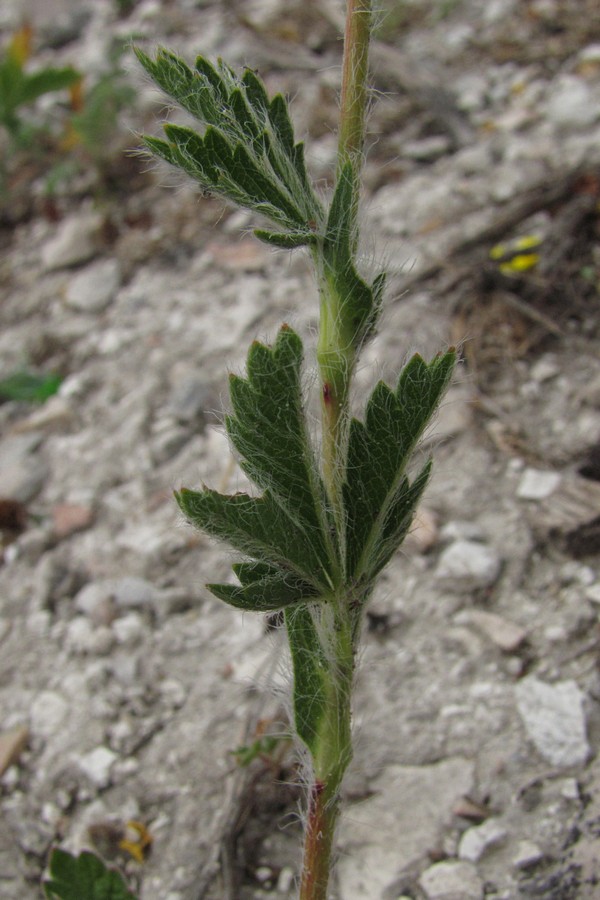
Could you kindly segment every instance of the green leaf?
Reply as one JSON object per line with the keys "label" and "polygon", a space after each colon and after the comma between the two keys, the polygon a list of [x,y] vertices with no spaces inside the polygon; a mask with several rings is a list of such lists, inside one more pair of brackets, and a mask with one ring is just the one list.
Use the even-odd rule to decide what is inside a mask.
{"label": "green leaf", "polygon": [[348,162],[343,167],[338,178],[331,203],[326,228],[326,235],[323,250],[327,277],[340,303],[340,320],[343,324],[347,343],[356,349],[373,333],[380,309],[385,279],[385,274],[378,275],[371,287],[361,278],[356,270],[353,258],[355,235],[353,231],[355,219],[354,210],[358,195],[358,180],[352,163]]}
{"label": "green leaf", "polygon": [[242,586],[223,584],[207,584],[208,589],[218,598],[237,608],[249,611],[263,612],[279,610],[296,603],[313,599],[318,595],[316,588],[312,585],[277,567],[255,562],[234,564],[233,569]]}
{"label": "green leaf", "polygon": [[166,125],[165,130],[170,143],[169,150],[161,143],[145,138],[146,148],[171,164],[183,169],[206,189],[244,207],[260,213],[294,235],[287,243],[288,248],[308,243],[297,239],[297,234],[321,227],[324,219],[323,208],[306,173],[301,144],[295,144],[293,128],[285,99],[277,94],[270,102],[262,80],[247,68],[241,78],[220,59],[216,65],[199,56],[194,70],[173,53],[160,48],[154,60],[141,51],[135,50],[139,61],[156,83],[180,105],[198,119],[206,130],[200,135],[188,128]]}
{"label": "green leaf", "polygon": [[269,109],[269,102],[267,93],[264,85],[262,81],[252,69],[246,68],[242,77],[242,82],[246,89],[246,93],[248,100],[256,113],[260,116],[264,117]]}
{"label": "green leaf", "polygon": [[240,455],[240,465],[248,476],[263,492],[261,498],[240,494],[225,496],[207,488],[199,492],[184,489],[176,495],[179,505],[190,522],[213,537],[227,542],[255,562],[233,566],[241,585],[208,585],[214,594],[234,606],[260,611],[276,609],[329,594],[340,568],[325,501],[325,491],[315,464],[303,413],[301,385],[302,342],[292,329],[283,325],[272,347],[254,341],[247,359],[247,377],[230,376],[232,412],[226,419],[227,431],[234,447]]}
{"label": "green leaf", "polygon": [[251,480],[270,494],[315,549],[320,560],[327,559],[327,542],[322,529],[322,511],[325,505],[325,492],[315,465],[307,434],[303,408],[300,376],[303,357],[302,341],[292,329],[283,325],[272,348],[255,341],[248,352],[246,380],[233,375],[229,381],[233,412],[225,421],[232,444],[241,456],[241,466]]}
{"label": "green leaf", "polygon": [[282,147],[291,158],[294,151],[294,135],[293,126],[289,116],[288,107],[287,102],[281,94],[278,94],[273,97],[269,106],[269,119],[277,137]]}
{"label": "green leaf", "polygon": [[313,535],[306,534],[286,514],[268,492],[260,498],[251,497],[247,494],[223,495],[209,489],[198,492],[184,488],[174,496],[189,522],[213,537],[228,543],[243,554],[283,570],[312,585],[317,594],[325,593],[329,590],[328,561],[322,552],[320,541],[315,541]]}
{"label": "green leaf", "polygon": [[47,68],[26,76],[22,84],[19,98],[21,104],[31,103],[44,94],[65,89],[81,80],[82,76],[78,71],[71,67],[66,67],[61,69]]}
{"label": "green leaf", "polygon": [[50,900],[57,898],[61,900],[136,900],[135,895],[129,891],[123,878],[120,873],[107,867],[101,859],[91,852],[85,851],[76,857],[61,849],[54,849],[50,859],[50,880],[44,881],[45,896]]}
{"label": "green leaf", "polygon": [[31,372],[16,372],[4,379],[0,379],[0,400],[10,400],[22,402],[43,402],[58,392],[62,379],[59,375],[55,374],[38,375]]}
{"label": "green leaf", "polygon": [[328,662],[323,652],[309,607],[304,604],[285,610],[285,619],[291,653],[294,679],[293,692],[294,721],[297,734],[306,745],[314,756],[318,748],[320,727],[327,710]]}
{"label": "green leaf", "polygon": [[263,735],[250,744],[241,746],[230,752],[236,759],[237,764],[241,767],[247,767],[258,758],[271,758],[274,754],[274,752],[282,742],[289,741],[289,737],[285,735]]}
{"label": "green leaf", "polygon": [[406,479],[405,470],[415,445],[436,409],[451,377],[456,357],[455,351],[451,350],[428,363],[416,354],[402,370],[395,392],[382,382],[376,386],[367,405],[365,423],[352,419],[348,447],[347,481],[343,488],[347,517],[346,543],[348,575],[356,580],[369,582],[386,563],[403,538],[410,524],[415,506],[426,484],[429,468],[425,468],[411,486]]}
{"label": "green leaf", "polygon": [[282,249],[288,250],[295,249],[302,246],[307,246],[316,243],[318,237],[312,232],[298,232],[294,233],[282,232],[273,232],[262,229],[255,229],[253,233],[260,240],[272,246]]}

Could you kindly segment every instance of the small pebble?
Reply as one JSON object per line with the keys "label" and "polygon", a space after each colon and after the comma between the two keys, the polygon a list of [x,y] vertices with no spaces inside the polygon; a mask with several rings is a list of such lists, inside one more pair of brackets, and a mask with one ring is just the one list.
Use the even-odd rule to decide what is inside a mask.
{"label": "small pebble", "polygon": [[544,858],[544,854],[537,844],[528,840],[524,840],[519,843],[516,855],[512,859],[513,868],[520,870],[526,869],[536,865]]}
{"label": "small pebble", "polygon": [[48,739],[63,727],[69,712],[69,703],[61,694],[51,690],[46,690],[39,693],[32,702],[30,710],[30,721],[32,734]]}
{"label": "small pebble", "polygon": [[475,863],[484,855],[486,851],[492,847],[497,845],[505,840],[507,836],[507,830],[494,819],[490,818],[478,826],[467,829],[463,834],[460,841],[458,853],[459,858],[465,860]]}
{"label": "small pebble", "polygon": [[280,872],[277,883],[277,893],[287,894],[293,886],[295,875],[294,871],[288,867],[283,867]]}
{"label": "small pebble", "polygon": [[110,628],[102,625],[95,627],[88,619],[78,615],[68,624],[65,639],[65,643],[68,649],[75,654],[107,655],[114,646],[115,636]]}
{"label": "small pebble", "polygon": [[104,259],[91,264],[72,277],[67,288],[65,299],[68,306],[80,312],[91,313],[98,313],[103,311],[111,304],[120,285],[121,276],[119,262],[113,259]]}
{"label": "small pebble", "polygon": [[130,646],[137,644],[143,639],[145,629],[143,621],[139,613],[132,612],[114,620],[112,624],[112,629],[116,637],[118,643]]}
{"label": "small pebble", "polygon": [[436,580],[444,582],[448,589],[457,591],[482,589],[492,586],[499,576],[501,568],[501,560],[496,551],[484,544],[469,540],[457,540],[445,549],[440,557],[435,574]]}
{"label": "small pebble", "polygon": [[437,863],[425,870],[419,879],[419,883],[428,900],[445,900],[449,897],[459,897],[463,900],[483,900],[483,883],[474,866],[469,862],[461,860],[449,860]]}
{"label": "small pebble", "polygon": [[517,490],[517,496],[519,499],[532,500],[540,500],[545,499],[551,495],[557,488],[561,482],[561,478],[560,474],[555,472],[538,470],[531,468],[527,468],[523,474]]}
{"label": "small pebble", "polygon": [[584,696],[575,681],[570,680],[551,684],[544,683],[534,676],[530,676],[519,682],[515,688],[517,707],[525,726],[527,732],[542,757],[552,765],[567,767],[581,765],[589,758],[590,750],[586,735],[586,723],[584,711]]}
{"label": "small pebble", "polygon": [[0,733],[0,778],[14,764],[18,763],[18,761],[29,740],[29,730],[25,724]]}
{"label": "small pebble", "polygon": [[58,539],[63,539],[79,531],[85,530],[92,524],[94,516],[92,509],[88,507],[74,504],[65,504],[56,505],[52,510],[52,516],[54,532]]}
{"label": "small pebble", "polygon": [[111,779],[111,768],[118,758],[117,754],[105,746],[100,746],[76,759],[77,764],[80,769],[93,784],[96,787],[100,789],[107,787],[110,783]]}
{"label": "small pebble", "polygon": [[459,613],[454,620],[459,624],[473,625],[487,637],[493,643],[506,653],[515,652],[528,636],[525,629],[498,615],[484,610],[470,610]]}
{"label": "small pebble", "polygon": [[102,217],[95,213],[84,213],[71,216],[58,225],[53,236],[44,246],[41,254],[43,267],[47,271],[71,267],[85,262],[93,257],[96,252],[96,243],[102,222]]}

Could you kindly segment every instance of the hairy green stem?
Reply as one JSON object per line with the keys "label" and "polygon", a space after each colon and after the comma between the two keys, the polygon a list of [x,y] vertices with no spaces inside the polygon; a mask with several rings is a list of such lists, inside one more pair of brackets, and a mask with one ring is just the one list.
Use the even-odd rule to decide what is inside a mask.
{"label": "hairy green stem", "polygon": [[[326,900],[341,782],[352,755],[351,730],[351,698],[354,668],[354,630],[350,597],[345,584],[326,613],[332,617],[332,628],[322,622],[319,636],[329,664],[327,707],[313,754],[314,780],[310,787],[300,900]],[[321,384],[322,462],[323,480],[334,515],[343,565],[345,558],[345,511],[342,491],[345,478],[349,419],[349,395],[357,349],[353,344],[354,323],[346,321],[347,298],[340,295],[339,282],[328,269],[322,244],[314,248],[313,255],[319,281],[320,301],[320,324],[317,355]],[[360,167],[364,141],[367,95],[368,54],[371,23],[371,0],[348,0],[344,50],[340,134],[338,152],[338,178],[345,163],[350,161],[358,174]],[[358,189],[353,199],[349,225],[351,246],[355,249],[357,242]]]}
{"label": "hairy green stem", "polygon": [[367,86],[368,60],[372,12],[372,0],[348,0],[347,7],[342,84],[340,124],[338,147],[338,166],[340,167],[349,159],[359,167],[363,151],[368,90]]}
{"label": "hairy green stem", "polygon": [[[321,247],[315,248],[314,257],[319,280],[320,302],[320,322],[317,355],[321,381],[321,401],[323,476],[338,528],[343,529],[344,519],[341,489],[344,479],[347,431],[349,416],[349,390],[354,367],[356,351],[351,342],[352,326],[344,320],[344,298],[338,295],[324,261]],[[338,157],[338,177],[344,163],[351,160],[357,172],[360,168],[364,142],[367,99],[368,58],[372,15],[371,0],[348,0],[344,48]],[[352,246],[357,242],[356,225],[359,198],[357,191],[354,201],[350,227]]]}
{"label": "hairy green stem", "polygon": [[299,900],[326,900],[335,827],[338,818],[340,787],[344,774],[352,756],[351,727],[351,696],[354,668],[354,656],[349,611],[344,606],[345,596],[340,596],[341,603],[330,605],[323,610],[319,630],[320,638],[330,652],[326,655],[330,660],[327,704],[316,747],[313,754],[313,779],[309,792],[304,852],[304,860]]}

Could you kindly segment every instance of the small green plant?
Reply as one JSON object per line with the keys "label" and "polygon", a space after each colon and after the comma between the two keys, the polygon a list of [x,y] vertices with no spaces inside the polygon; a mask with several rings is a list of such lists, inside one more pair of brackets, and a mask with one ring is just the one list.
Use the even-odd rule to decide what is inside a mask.
{"label": "small green plant", "polygon": [[75,856],[61,849],[54,849],[51,854],[49,868],[49,878],[44,881],[43,887],[47,900],[136,900],[135,895],[130,892],[121,874],[115,870],[110,868],[97,856],[87,850]]}
{"label": "small green plant", "polygon": [[0,59],[0,124],[8,133],[12,141],[18,146],[28,143],[32,132],[31,126],[23,115],[24,109],[31,106],[43,95],[68,89],[81,79],[81,74],[73,67],[45,67],[33,72],[28,72],[27,63],[30,56],[31,30],[26,26],[15,34]]}
{"label": "small green plant", "polygon": [[0,380],[0,401],[13,401],[33,403],[42,403],[57,392],[63,379],[56,373],[38,374],[30,371],[19,370]]}
{"label": "small green plant", "polygon": [[[231,410],[225,425],[243,470],[257,488],[256,494],[225,495],[209,488],[179,490],[175,497],[188,522],[239,551],[241,559],[233,565],[235,582],[207,585],[215,596],[243,611],[284,611],[293,671],[293,726],[307,757],[308,791],[303,868],[299,892],[300,900],[326,900],[342,779],[352,756],[351,699],[364,612],[378,577],[404,539],[430,474],[430,461],[412,473],[414,448],[441,400],[456,363],[453,348],[428,362],[415,354],[392,387],[380,381],[371,394],[362,419],[350,416],[350,394],[358,355],[377,327],[386,274],[367,280],[360,270],[358,218],[360,179],[368,96],[367,75],[372,13],[370,0],[347,0],[338,159],[332,196],[328,204],[319,196],[306,170],[302,143],[296,141],[286,101],[280,94],[270,98],[259,76],[249,68],[239,76],[227,63],[198,57],[193,67],[163,48],[153,58],[136,49],[140,64],[168,96],[200,122],[200,130],[166,123],[165,138],[145,137],[149,152],[188,173],[205,190],[261,215],[270,225],[255,229],[256,238],[281,249],[306,248],[314,265],[321,300],[317,355],[321,411],[320,444],[311,440],[304,411],[302,339],[284,324],[271,347],[255,341],[248,352],[245,377],[230,375]],[[251,758],[261,746],[246,748]]]}
{"label": "small green plant", "polygon": [[350,417],[350,390],[358,356],[377,324],[385,282],[384,272],[369,281],[359,271],[358,209],[367,101],[368,50],[372,23],[371,0],[348,0],[336,179],[330,203],[324,203],[307,174],[302,143],[296,141],[285,98],[278,94],[270,99],[258,74],[247,68],[240,77],[221,59],[215,65],[200,56],[191,68],[174,53],[161,49],[154,59],[137,49],[140,64],[167,95],[200,122],[202,130],[166,123],[165,138],[145,137],[148,151],[189,174],[206,190],[262,215],[272,227],[255,229],[257,238],[281,249],[307,248],[315,268],[320,293],[320,323],[317,350],[321,404],[321,443],[317,448],[308,436],[302,389],[303,346],[299,336],[284,324],[271,347],[255,341],[247,356],[246,377],[230,376],[231,413],[226,420],[227,432],[245,473],[258,488],[258,494],[224,495],[209,488],[177,491],[176,499],[188,522],[239,551],[243,558],[232,566],[237,582],[207,585],[214,595],[242,611],[284,610],[293,670],[293,724],[310,760],[304,862],[300,888],[300,900],[326,900],[341,782],[352,755],[351,697],[364,610],[380,573],[404,539],[429,476],[430,461],[412,477],[406,474],[417,442],[441,400],[456,361],[453,348],[427,363],[417,354],[406,365],[393,388],[380,381],[368,401],[363,420]]}

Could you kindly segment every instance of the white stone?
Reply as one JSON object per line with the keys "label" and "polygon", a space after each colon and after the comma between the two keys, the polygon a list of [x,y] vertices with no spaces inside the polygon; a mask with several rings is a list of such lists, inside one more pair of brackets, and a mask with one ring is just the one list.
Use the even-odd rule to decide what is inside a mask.
{"label": "white stone", "polygon": [[108,580],[107,585],[118,607],[122,609],[130,609],[149,610],[155,602],[158,591],[152,583],[142,578],[134,576],[125,576],[121,578]]}
{"label": "white stone", "polygon": [[531,376],[534,381],[540,384],[553,378],[560,374],[561,370],[558,362],[555,357],[551,356],[550,354],[546,354],[539,359],[531,368]]}
{"label": "white stone", "polygon": [[585,594],[586,598],[592,602],[600,605],[600,582],[595,582],[597,583],[591,585],[586,589]]}
{"label": "white stone", "polygon": [[42,249],[42,264],[46,271],[69,267],[82,263],[93,257],[96,251],[96,239],[102,223],[102,218],[98,214],[89,212],[72,216],[64,220],[58,227],[55,234],[45,245]]}
{"label": "white stone", "polygon": [[48,467],[44,460],[33,454],[43,439],[40,432],[29,432],[24,434],[13,434],[0,441],[0,497],[7,499],[11,499],[27,504],[42,488],[48,476]]}
{"label": "white stone", "polygon": [[583,705],[584,695],[573,680],[565,681],[551,685],[543,682],[531,675],[517,684],[515,688],[517,707],[529,736],[544,759],[553,765],[567,767],[584,764],[589,757],[590,749],[586,735],[586,724]]}
{"label": "white stone", "polygon": [[496,551],[486,545],[476,541],[459,539],[447,547],[441,554],[435,574],[438,581],[443,581],[449,590],[474,590],[488,587],[494,584],[500,573],[501,561]]}
{"label": "white stone", "polygon": [[581,50],[577,57],[577,61],[579,64],[586,63],[593,63],[600,64],[600,43],[595,43],[587,46]]}
{"label": "white stone", "polygon": [[523,642],[527,636],[526,630],[520,626],[494,613],[483,610],[473,610],[462,611],[454,617],[454,621],[460,625],[472,625],[483,633],[488,639],[505,652],[514,652]]}
{"label": "white stone", "polygon": [[576,778],[567,778],[560,784],[560,792],[562,797],[570,801],[576,801],[580,799],[579,785]]}
{"label": "white stone", "polygon": [[515,869],[520,870],[528,868],[540,862],[544,856],[543,852],[538,845],[528,840],[524,840],[519,843],[517,852],[513,858],[512,864]]}
{"label": "white stone", "polygon": [[118,757],[116,753],[104,746],[100,746],[77,759],[77,765],[90,781],[99,789],[107,787],[110,783],[111,777],[111,768]]}
{"label": "white stone", "polygon": [[121,278],[118,260],[110,259],[105,259],[91,264],[73,276],[68,285],[65,297],[67,305],[74,309],[82,312],[95,313],[103,311],[112,301],[119,287]]}
{"label": "white stone", "polygon": [[283,867],[280,872],[277,883],[276,892],[287,895],[293,886],[295,875],[294,871],[288,867]]}
{"label": "white stone", "polygon": [[399,872],[427,851],[439,839],[439,822],[449,816],[457,800],[472,789],[473,765],[471,761],[460,758],[450,758],[431,765],[417,766],[390,766],[372,782],[373,796],[349,808],[341,823],[339,837],[341,852],[338,867],[340,896],[354,900],[373,900],[380,897],[388,886],[396,880]]}
{"label": "white stone", "polygon": [[138,644],[142,640],[144,633],[144,621],[138,613],[132,612],[114,620],[112,624],[112,629],[119,644],[132,645]]}
{"label": "white stone", "polygon": [[549,90],[549,96],[546,106],[546,116],[551,123],[561,128],[581,128],[592,125],[600,115],[600,111],[593,92],[584,80],[572,74],[561,74],[551,84]]}
{"label": "white stone", "polygon": [[115,637],[111,629],[106,626],[94,627],[88,619],[82,616],[77,616],[68,624],[65,641],[66,646],[74,653],[106,655],[114,647]]}
{"label": "white stone", "polygon": [[51,690],[46,690],[39,693],[32,703],[30,711],[30,725],[32,734],[47,738],[58,732],[63,726],[69,711],[69,705],[66,699],[60,694]]}
{"label": "white stone", "polygon": [[519,499],[534,500],[541,500],[550,496],[560,484],[561,478],[560,474],[555,472],[527,468],[522,475],[517,491],[517,496]]}
{"label": "white stone", "polygon": [[483,900],[483,882],[472,864],[466,861],[448,860],[435,864],[427,869],[420,877],[419,882],[428,900],[441,900],[459,898],[463,900]]}
{"label": "white stone", "polygon": [[458,855],[460,859],[466,860],[474,863],[478,861],[488,849],[500,843],[506,839],[507,833],[506,829],[496,820],[492,818],[482,823],[481,825],[469,828],[463,834],[459,844]]}

